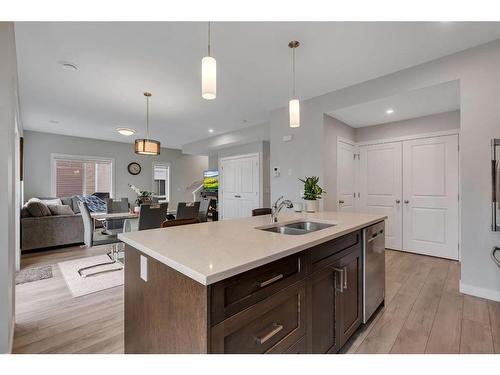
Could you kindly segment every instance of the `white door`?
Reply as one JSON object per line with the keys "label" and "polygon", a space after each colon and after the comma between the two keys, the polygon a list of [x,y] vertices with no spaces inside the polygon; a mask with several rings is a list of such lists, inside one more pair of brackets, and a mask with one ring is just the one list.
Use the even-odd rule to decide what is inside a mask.
{"label": "white door", "polygon": [[339,141],[337,143],[337,203],[339,211],[351,212],[355,212],[355,165],[356,167],[355,158],[355,146],[351,144]]}
{"label": "white door", "polygon": [[402,146],[401,142],[393,142],[373,145],[361,146],[359,150],[360,155],[359,166],[359,188],[360,196],[358,200],[358,212],[362,212],[386,215],[387,217],[385,230],[386,232],[386,247],[391,249],[402,250],[402,244]]}
{"label": "white door", "polygon": [[229,219],[246,217],[250,217],[252,209],[259,207],[260,202],[259,179],[259,158],[256,153],[251,155],[221,159],[221,183],[222,205],[222,215],[223,219]]}
{"label": "white door", "polygon": [[458,166],[458,135],[447,136],[407,141],[403,142],[404,199],[403,210],[403,226],[404,250],[412,252],[453,259],[458,259]]}

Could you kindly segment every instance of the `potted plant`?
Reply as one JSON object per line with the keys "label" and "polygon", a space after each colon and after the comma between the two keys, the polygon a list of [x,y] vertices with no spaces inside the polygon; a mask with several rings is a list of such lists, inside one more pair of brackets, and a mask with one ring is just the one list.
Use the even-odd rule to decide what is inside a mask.
{"label": "potted plant", "polygon": [[321,199],[322,194],[325,194],[324,190],[318,185],[319,177],[315,176],[305,177],[305,179],[298,179],[304,183],[304,193],[303,198],[306,204],[306,212],[315,212],[319,211],[319,199]]}
{"label": "potted plant", "polygon": [[153,192],[145,191],[141,190],[135,186],[130,184],[129,183],[129,187],[137,194],[137,197],[135,203],[137,205],[137,209],[142,204],[149,203],[153,202],[152,201]]}

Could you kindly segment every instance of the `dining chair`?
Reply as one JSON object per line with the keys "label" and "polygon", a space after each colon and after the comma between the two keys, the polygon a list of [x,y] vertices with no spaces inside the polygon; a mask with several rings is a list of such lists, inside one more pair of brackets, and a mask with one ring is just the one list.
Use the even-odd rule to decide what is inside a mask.
{"label": "dining chair", "polygon": [[86,202],[79,201],[78,204],[83,222],[84,228],[84,240],[85,246],[89,248],[95,246],[112,244],[112,250],[107,254],[110,258],[110,262],[103,262],[78,269],[79,275],[84,278],[89,276],[93,276],[99,274],[116,271],[123,269],[123,266],[90,274],[85,274],[82,272],[96,267],[118,263],[117,258],[117,245],[119,241],[116,234],[103,234],[102,232],[94,230],[93,220]]}
{"label": "dining chair", "polygon": [[200,220],[197,218],[189,218],[187,219],[176,219],[164,221],[161,225],[161,228],[173,227],[176,226],[193,224],[200,223]]}
{"label": "dining chair", "polygon": [[145,204],[141,205],[140,210],[138,225],[138,231],[144,230],[160,228],[162,224],[166,219],[168,207],[168,203],[163,203],[159,204]]}
{"label": "dining chair", "polygon": [[208,214],[211,202],[211,199],[209,198],[203,198],[200,203],[199,212],[199,218],[200,222],[207,222],[208,220]]}
{"label": "dining chair", "polygon": [[194,202],[179,202],[178,204],[177,211],[175,219],[181,219],[198,218],[199,214],[200,203],[201,202],[198,201]]}
{"label": "dining chair", "polygon": [[267,215],[272,213],[272,209],[270,208],[257,208],[252,210],[252,216],[258,216]]}
{"label": "dining chair", "polygon": [[[106,213],[124,213],[129,211],[129,205],[128,198],[121,198],[120,200],[116,200],[111,198],[106,198]],[[107,220],[104,225],[105,229],[104,229],[106,234],[113,234],[122,233],[124,224],[124,219],[115,219],[113,220]]]}

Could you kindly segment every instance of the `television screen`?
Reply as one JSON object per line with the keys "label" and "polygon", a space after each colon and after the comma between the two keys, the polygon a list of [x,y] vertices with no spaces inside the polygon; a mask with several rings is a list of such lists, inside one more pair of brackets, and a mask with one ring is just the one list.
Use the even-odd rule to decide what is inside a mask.
{"label": "television screen", "polygon": [[218,191],[219,179],[219,174],[218,170],[207,170],[209,171],[204,171],[203,182],[203,189],[206,191]]}

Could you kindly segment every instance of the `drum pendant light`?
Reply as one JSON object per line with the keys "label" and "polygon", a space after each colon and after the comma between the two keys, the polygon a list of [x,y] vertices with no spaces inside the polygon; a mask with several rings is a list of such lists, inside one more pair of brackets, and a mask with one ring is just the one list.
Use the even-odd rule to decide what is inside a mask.
{"label": "drum pendant light", "polygon": [[291,41],[288,45],[292,50],[292,63],[293,85],[293,91],[292,98],[289,102],[289,127],[294,128],[300,127],[300,105],[299,100],[296,96],[295,72],[295,49],[299,47],[300,44],[299,41]]}
{"label": "drum pendant light", "polygon": [[146,139],[135,139],[135,154],[154,156],[160,154],[160,142],[155,140],[150,139],[149,132],[149,98],[153,95],[150,93],[145,91],[144,95],[146,98]]}
{"label": "drum pendant light", "polygon": [[216,60],[211,55],[211,24],[212,23],[208,22],[208,55],[202,58],[202,97],[207,100],[212,100],[216,98],[216,90],[217,82],[216,75],[217,77]]}

